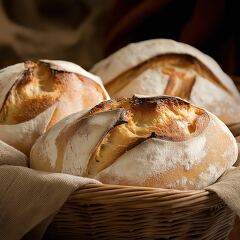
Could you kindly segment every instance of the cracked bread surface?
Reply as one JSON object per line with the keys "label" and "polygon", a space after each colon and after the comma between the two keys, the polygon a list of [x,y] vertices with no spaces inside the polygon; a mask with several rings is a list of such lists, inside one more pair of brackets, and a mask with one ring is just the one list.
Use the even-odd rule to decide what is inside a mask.
{"label": "cracked bread surface", "polygon": [[[12,87],[6,97],[0,112],[0,124],[4,124],[9,125],[21,123],[32,119],[58,101],[63,103],[57,108],[53,118],[52,125],[56,122],[58,118],[62,118],[65,113],[63,112],[74,112],[74,108],[81,110],[93,106],[106,98],[103,91],[99,85],[94,81],[85,76],[74,73],[54,70],[49,64],[41,61],[37,62],[28,61],[24,63],[25,66],[25,70]],[[59,108],[65,106],[65,110]],[[78,103],[76,105],[71,107],[74,103]],[[67,108],[72,108],[71,110]]]}
{"label": "cracked bread surface", "polygon": [[103,183],[155,187],[183,189],[200,189],[216,181],[218,177],[236,161],[237,151],[235,139],[225,125],[214,115],[179,98],[166,96],[156,97],[135,97],[126,99],[110,100],[101,103],[85,113],[71,116],[57,124],[41,137],[33,147],[30,158],[32,167],[41,170],[66,173],[98,179]]}
{"label": "cracked bread surface", "polygon": [[100,78],[86,71],[79,66],[70,62],[55,60],[40,60],[38,61],[27,61],[23,63],[16,64],[0,70],[0,140],[1,140],[23,152],[28,156],[31,148],[36,139],[57,122],[69,115],[87,108],[93,107],[100,102],[110,98],[102,84]]}
{"label": "cracked bread surface", "polygon": [[111,97],[115,98],[126,97],[130,97],[135,94],[150,96],[168,95],[181,97],[202,108],[204,108],[213,113],[227,124],[238,123],[240,116],[240,96],[238,91],[231,78],[225,74],[217,63],[210,57],[196,49],[186,44],[167,39],[154,39],[131,44],[124,47],[98,63],[91,69],[92,72],[99,75],[102,79]]}

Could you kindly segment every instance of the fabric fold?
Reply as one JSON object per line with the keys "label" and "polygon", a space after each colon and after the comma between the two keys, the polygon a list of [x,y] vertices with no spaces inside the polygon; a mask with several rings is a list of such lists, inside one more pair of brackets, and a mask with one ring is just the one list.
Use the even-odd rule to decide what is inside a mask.
{"label": "fabric fold", "polygon": [[215,183],[211,185],[206,188],[205,189],[216,193],[225,203],[231,209],[240,217],[240,167],[233,167],[233,168],[225,172],[225,174],[221,176],[219,180]]}
{"label": "fabric fold", "polygon": [[84,178],[60,173],[49,173],[37,171],[26,167],[3,165],[0,168],[0,217],[0,235],[3,240],[16,240],[21,238],[31,230],[34,228],[34,231],[30,232],[27,239],[41,239],[47,227],[50,223],[49,218],[55,215],[62,206],[72,192],[84,185],[92,183],[100,183],[93,179]]}
{"label": "fabric fold", "polygon": [[[51,173],[34,170],[27,167],[27,157],[23,154],[4,143],[0,141],[0,230],[0,237],[5,240],[32,239],[37,240],[42,238],[48,226],[56,214],[64,204],[72,192],[87,184],[95,183],[102,184],[96,180],[60,173]],[[240,217],[240,167],[234,167],[229,170],[214,184],[204,189],[214,192]]]}

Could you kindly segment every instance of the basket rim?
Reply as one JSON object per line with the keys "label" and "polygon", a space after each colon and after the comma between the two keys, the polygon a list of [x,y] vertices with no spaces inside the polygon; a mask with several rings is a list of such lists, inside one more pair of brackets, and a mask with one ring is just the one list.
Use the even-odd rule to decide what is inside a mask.
{"label": "basket rim", "polygon": [[97,188],[107,190],[120,189],[142,191],[147,191],[169,193],[173,193],[192,194],[211,193],[213,192],[211,191],[206,189],[192,190],[188,190],[170,189],[165,188],[147,187],[140,186],[122,185],[111,184],[99,183],[89,183],[85,185],[78,188],[76,191],[84,189],[92,189]]}
{"label": "basket rim", "polygon": [[128,194],[132,196],[135,195],[144,195],[149,196],[151,195],[164,197],[165,196],[177,196],[180,198],[184,198],[193,196],[200,197],[209,197],[214,196],[218,198],[219,198],[216,193],[210,190],[205,189],[197,190],[189,190],[167,189],[162,188],[146,187],[139,186],[117,185],[109,184],[97,183],[90,183],[80,187],[71,194],[71,197],[73,197],[80,194],[83,195],[88,195],[94,193],[104,193],[104,196],[107,192],[110,195],[117,194],[115,195],[122,194]]}
{"label": "basket rim", "polygon": [[219,206],[223,204],[225,205],[223,201],[215,192],[209,191],[205,189],[199,190],[186,190],[166,189],[146,187],[131,186],[117,185],[103,184],[99,184],[91,183],[81,187],[70,195],[68,199],[68,203],[73,204],[91,205],[92,204],[102,204],[110,206],[115,205],[121,206],[125,205],[132,206],[132,208],[138,208],[144,205],[144,207],[164,207],[164,209],[171,209],[173,210],[187,208],[194,208],[199,205],[202,208]]}

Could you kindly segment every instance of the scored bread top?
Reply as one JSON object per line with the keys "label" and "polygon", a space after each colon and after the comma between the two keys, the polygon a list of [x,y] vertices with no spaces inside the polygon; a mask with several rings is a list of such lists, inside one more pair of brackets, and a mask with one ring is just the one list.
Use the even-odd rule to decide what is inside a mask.
{"label": "scored bread top", "polygon": [[[238,122],[240,117],[240,96],[232,81],[221,69],[211,58],[197,50],[187,45],[169,40],[159,39],[161,40],[151,40],[129,45],[112,55],[98,64],[92,70],[100,75],[105,83],[105,86],[111,97],[117,98],[122,97],[130,97],[134,94],[138,94],[151,96],[168,95],[181,97],[202,108],[204,108],[218,116],[226,124],[230,124]],[[123,71],[108,81],[105,80],[112,71],[116,72],[114,68],[118,66]],[[129,57],[126,56],[128,51]]]}
{"label": "scored bread top", "polygon": [[94,150],[88,163],[85,176],[96,178],[104,183],[145,186],[154,187],[162,187],[182,189],[201,189],[216,181],[226,169],[230,168],[236,160],[237,154],[236,142],[226,126],[212,114],[189,103],[178,98],[171,97],[141,98],[136,98],[130,99],[125,99],[118,101],[112,100],[99,105],[90,111],[89,115],[103,111],[118,109],[124,108],[125,116],[123,123],[110,130],[102,139]]}
{"label": "scored bread top", "polygon": [[30,160],[31,167],[40,170],[55,172],[62,172],[75,175],[95,178],[104,183],[183,189],[201,189],[216,181],[219,176],[237,160],[237,146],[234,138],[224,123],[210,113],[176,97],[160,96],[162,97],[136,97],[124,99],[105,101],[85,113],[76,113],[59,122],[38,139],[31,151]]}
{"label": "scored bread top", "polygon": [[[73,115],[63,120],[51,129],[48,134],[44,134],[39,141],[46,141],[48,147],[42,145],[43,149],[47,150],[51,146],[50,154],[55,153],[53,158],[50,162],[56,171],[62,168],[64,163],[64,158],[68,157],[65,152],[68,147],[69,140],[73,141],[73,136],[82,137],[79,131],[84,135],[84,128],[88,129],[88,137],[85,141],[90,149],[84,161],[88,163],[87,169],[82,172],[85,176],[92,176],[110,164],[126,151],[149,138],[157,138],[166,139],[170,141],[184,141],[198,135],[207,127],[209,120],[208,114],[202,109],[198,108],[183,100],[173,97],[162,96],[153,98],[144,98],[134,97],[130,99],[109,100],[99,104],[84,115],[82,113]],[[76,151],[83,157],[86,147],[83,140],[79,140]],[[47,140],[51,138],[54,143],[53,145]],[[37,144],[35,145],[33,152],[36,152]],[[94,128],[93,124],[97,124],[98,129]],[[49,158],[50,156],[45,156],[39,155],[44,158]],[[90,141],[92,135],[93,140]]]}
{"label": "scored bread top", "polygon": [[[82,105],[91,106],[91,102],[97,103],[108,98],[108,96],[104,88],[102,87],[101,80],[96,76],[87,72],[79,66],[69,62],[61,61],[40,60],[39,62],[28,61],[24,63],[15,65],[0,71],[0,83],[4,88],[0,91],[1,95],[0,108],[0,124],[5,124],[9,125],[21,123],[32,119],[39,114],[61,99],[60,104],[62,107],[57,108],[52,120],[52,124],[58,118],[62,111],[68,111],[72,112],[72,106],[76,101],[76,106]],[[10,81],[6,82],[6,76],[7,74]]]}
{"label": "scored bread top", "polygon": [[152,58],[136,66],[121,74],[113,80],[106,84],[106,88],[108,89],[110,95],[113,96],[123,95],[122,93],[127,92],[129,88],[132,88],[127,85],[139,77],[138,82],[135,83],[135,91],[138,91],[138,85],[141,80],[140,76],[144,77],[144,73],[146,75],[143,81],[151,81],[147,77],[147,75],[151,76],[155,82],[155,86],[151,89],[151,93],[155,92],[154,91],[154,87],[158,92],[156,82],[159,81],[159,77],[154,78],[153,72],[145,72],[151,69],[152,71],[156,70],[163,79],[166,75],[165,83],[166,81],[165,88],[161,91],[166,95],[177,96],[186,99],[190,99],[191,95],[191,91],[195,83],[197,76],[207,79],[211,82],[216,85],[224,91],[229,92],[228,88],[225,87],[222,83],[206,66],[197,59],[189,55],[185,54],[176,54],[170,53],[168,54],[160,55]]}
{"label": "scored bread top", "polygon": [[111,164],[126,151],[130,149],[149,138],[155,138],[166,139],[170,141],[185,141],[188,139],[198,135],[205,129],[208,124],[209,120],[208,114],[203,110],[194,106],[187,102],[177,98],[161,96],[163,97],[147,98],[140,98],[134,97],[130,99],[112,100],[104,102],[91,110],[88,114],[90,115],[111,110],[122,109],[124,114],[124,118],[122,123],[110,130],[98,145],[95,151],[92,155],[89,162],[86,176],[94,176],[99,172]]}
{"label": "scored bread top", "polygon": [[204,110],[193,105],[188,102],[176,97],[165,96],[153,97],[144,97],[134,96],[131,98],[124,98],[115,100],[115,99],[102,102],[90,110],[85,116],[90,116],[94,114],[111,110],[121,109],[124,113],[121,124],[125,126],[138,135],[145,136],[149,136],[167,138],[173,141],[181,141],[187,139],[191,136],[199,134],[207,125],[209,120],[208,115]]}
{"label": "scored bread top", "polygon": [[183,55],[188,55],[194,58],[198,59],[198,61],[208,67],[209,72],[213,75],[215,79],[218,79],[218,82],[227,89],[234,95],[237,96],[239,95],[237,90],[229,76],[224,73],[220,67],[212,58],[193,47],[189,45],[171,40],[167,39],[154,39],[130,44],[114,53],[105,59],[96,64],[91,70],[91,72],[100,76],[105,84],[107,84],[111,81],[118,77],[123,73],[136,66],[157,56],[168,54]]}
{"label": "scored bread top", "polygon": [[38,139],[31,151],[30,158],[31,167],[40,170],[55,172],[61,172],[76,175],[95,178],[104,183],[186,189],[200,189],[216,181],[219,176],[237,160],[237,149],[235,139],[225,125],[212,114],[189,103],[179,98],[166,96],[156,97],[135,97],[126,99],[110,100],[101,103],[85,113],[77,113],[66,118],[59,122]]}

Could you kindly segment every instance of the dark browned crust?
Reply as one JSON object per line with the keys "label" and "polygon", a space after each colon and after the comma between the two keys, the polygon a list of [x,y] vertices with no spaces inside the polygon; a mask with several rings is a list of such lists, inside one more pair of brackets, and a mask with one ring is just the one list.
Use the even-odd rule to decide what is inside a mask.
{"label": "dark browned crust", "polygon": [[163,106],[175,106],[178,108],[184,107],[188,109],[193,108],[201,114],[198,115],[202,115],[203,118],[206,118],[206,122],[210,121],[209,120],[208,113],[207,115],[206,111],[193,105],[187,101],[179,98],[178,97],[168,96],[143,97],[140,97],[134,96],[131,98],[125,98],[113,99],[105,101],[102,102],[91,109],[87,114],[87,116],[101,112],[112,110],[114,110],[118,108],[125,108],[125,110],[129,110],[130,109],[134,111],[139,110],[144,112],[149,113],[152,111],[156,111],[159,107]]}
{"label": "dark browned crust", "polygon": [[[186,108],[186,110],[194,109],[199,115],[196,121],[196,128],[192,129],[191,133],[191,137],[197,136],[206,128],[208,124],[210,119],[208,113],[204,110],[195,106],[188,102],[182,99],[175,97],[169,96],[147,97],[143,97],[139,98],[135,96],[131,98],[122,98],[118,100],[110,100],[106,102],[100,103],[100,110],[98,106],[93,108],[90,112],[90,114],[94,114],[95,111],[99,112],[109,110],[113,110],[119,107],[123,108],[128,104],[132,105],[130,111],[141,111],[147,114],[151,114],[151,112],[155,112],[161,110],[161,106],[173,107],[180,108]],[[168,135],[160,134],[156,132],[152,132],[152,138],[162,138],[167,139],[173,141],[183,141],[188,139],[182,136],[176,137],[178,136],[172,137]],[[175,130],[173,124],[168,127],[171,128],[171,132],[180,131],[176,127]],[[129,108],[125,109],[129,111]],[[174,108],[170,109],[174,111]]]}
{"label": "dark browned crust", "polygon": [[[150,138],[157,138],[169,141],[185,141],[199,135],[209,125],[210,118],[207,112],[190,104],[190,103],[179,98],[168,96],[150,97],[140,98],[135,96],[130,98],[115,99],[103,102],[96,106],[87,113],[83,118],[96,114],[107,111],[119,109],[123,110],[122,115],[124,119],[122,122],[119,118],[118,124],[111,127],[111,128],[99,142],[92,153],[85,176],[94,176],[96,173],[96,166],[98,165],[101,171],[111,165],[117,158],[113,157],[108,157],[109,161],[110,162],[104,163],[98,161],[96,155],[100,150],[100,148],[103,143],[106,136],[113,136],[115,130],[120,126],[126,125],[127,128],[129,122],[134,121],[135,117],[138,119],[141,127],[141,121],[146,120],[144,116],[150,115],[150,126],[153,119],[163,115],[164,117],[172,115],[165,115],[162,111],[166,111],[168,114],[168,109],[175,115],[181,114],[181,110],[185,110],[183,118],[186,116],[186,121],[188,121],[188,111],[191,115],[193,111],[197,116],[193,123],[188,126],[189,134],[186,134],[178,124],[175,119],[170,119],[162,124],[160,128],[156,128],[156,131],[148,131],[144,134],[138,137],[126,138],[128,144],[125,149],[117,148],[116,153],[118,157],[142,142]],[[119,145],[120,147],[124,143],[121,139]],[[122,134],[120,138],[124,138]],[[108,156],[111,156],[110,152]]]}

